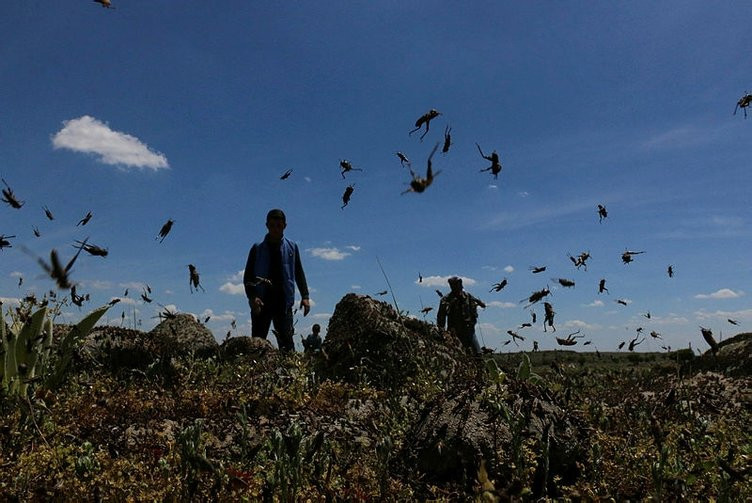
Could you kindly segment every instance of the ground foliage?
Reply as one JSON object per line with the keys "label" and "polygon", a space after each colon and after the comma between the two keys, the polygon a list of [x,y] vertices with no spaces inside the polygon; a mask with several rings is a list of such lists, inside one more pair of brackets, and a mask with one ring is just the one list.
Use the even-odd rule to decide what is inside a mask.
{"label": "ground foliage", "polygon": [[[120,501],[377,501],[493,501],[546,499],[693,500],[743,501],[752,498],[752,398],[749,375],[725,375],[722,368],[691,368],[701,361],[690,353],[602,355],[561,352],[487,356],[482,360],[458,356],[452,347],[439,360],[431,359],[426,344],[387,338],[385,346],[368,354],[380,364],[374,373],[359,367],[369,363],[351,352],[358,364],[347,367],[331,360],[341,349],[330,343],[331,354],[281,354],[271,349],[226,357],[220,353],[202,358],[187,354],[158,358],[139,368],[114,367],[83,358],[77,359],[58,390],[35,387],[26,402],[11,396],[0,397],[0,500]],[[465,430],[504,432],[503,439],[455,476],[438,477],[419,467],[421,427],[430,415],[443,415],[449,402],[476,418]],[[554,434],[536,409],[554,407],[558,416],[564,415],[578,443],[569,466],[557,461]],[[402,379],[387,378],[390,343],[398,347]],[[430,326],[405,319],[405,323],[440,344]],[[400,317],[377,305],[393,328],[401,331]],[[451,438],[437,450],[453,448]],[[453,371],[442,368],[451,358]]]}

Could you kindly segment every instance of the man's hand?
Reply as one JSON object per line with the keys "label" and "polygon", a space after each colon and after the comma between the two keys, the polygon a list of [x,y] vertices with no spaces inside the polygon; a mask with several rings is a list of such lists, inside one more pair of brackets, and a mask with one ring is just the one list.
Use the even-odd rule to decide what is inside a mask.
{"label": "man's hand", "polygon": [[310,311],[310,300],[306,298],[307,299],[302,299],[300,304],[300,308],[302,308],[304,312],[304,316],[308,315]]}
{"label": "man's hand", "polygon": [[257,297],[255,298],[254,298],[251,305],[253,313],[255,314],[259,314],[264,304],[261,298]]}

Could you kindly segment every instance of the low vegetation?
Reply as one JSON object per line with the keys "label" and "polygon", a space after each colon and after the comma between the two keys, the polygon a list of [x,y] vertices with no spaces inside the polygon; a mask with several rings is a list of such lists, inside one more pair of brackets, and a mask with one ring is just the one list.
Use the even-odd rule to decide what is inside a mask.
{"label": "low vegetation", "polygon": [[[365,354],[345,369],[331,360],[350,344],[331,331],[322,354],[284,354],[269,350],[229,356],[221,352],[199,358],[188,353],[161,357],[140,368],[112,368],[75,352],[61,381],[4,379],[0,400],[0,500],[126,501],[417,501],[487,501],[556,499],[689,500],[743,501],[752,498],[752,389],[748,375],[726,376],[721,368],[709,368],[690,352],[658,354],[591,354],[558,351],[485,356],[482,361],[457,355],[449,344],[441,360],[431,359],[432,346],[395,342],[392,366],[387,344],[379,349],[379,372],[368,372]],[[65,342],[42,317],[31,312],[26,322],[6,325],[19,331],[36,323],[53,331],[38,351],[51,349],[47,375],[54,375],[65,352],[56,351]],[[413,320],[402,325],[429,341],[432,327]],[[407,361],[415,363],[401,380],[389,379],[390,370],[405,369]],[[364,348],[351,344],[352,356]],[[391,316],[384,308],[374,316]]]}

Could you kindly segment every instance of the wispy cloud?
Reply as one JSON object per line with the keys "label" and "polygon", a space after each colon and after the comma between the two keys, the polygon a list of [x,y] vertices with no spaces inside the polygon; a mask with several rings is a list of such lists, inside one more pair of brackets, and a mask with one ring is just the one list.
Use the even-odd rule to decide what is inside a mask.
{"label": "wispy cloud", "polygon": [[576,320],[569,320],[565,322],[561,327],[565,329],[588,330],[597,330],[601,328],[601,326],[597,324],[591,324],[584,321],[575,319]]}
{"label": "wispy cloud", "polygon": [[[446,276],[433,276],[423,277],[423,281],[419,283],[417,279],[415,283],[425,287],[447,286],[449,278],[455,275],[448,275]],[[478,283],[474,279],[462,276],[458,276],[463,282],[463,287],[472,286]]]}
{"label": "wispy cloud", "polygon": [[82,280],[80,285],[86,288],[91,288],[97,290],[104,290],[109,289],[113,287],[112,283],[108,281],[94,280]]}
{"label": "wispy cloud", "polygon": [[129,305],[133,306],[138,305],[143,303],[143,301],[139,301],[135,299],[128,297],[111,297],[110,302],[116,299],[119,299],[119,304],[117,305]]}
{"label": "wispy cloud", "polygon": [[353,245],[349,245],[345,247],[347,248],[354,251],[358,251],[362,248],[359,246]]}
{"label": "wispy cloud", "polygon": [[587,307],[600,307],[604,306],[604,302],[600,300],[595,300],[589,304],[584,305]]}
{"label": "wispy cloud", "polygon": [[494,325],[490,323],[479,323],[478,325],[480,333],[478,335],[482,334],[485,336],[498,336],[502,334],[502,330],[498,328]]}
{"label": "wispy cloud", "polygon": [[351,285],[351,289],[354,290],[358,290],[362,289],[362,286],[360,285]]}
{"label": "wispy cloud", "polygon": [[736,291],[727,288],[723,288],[709,294],[698,294],[693,297],[699,299],[722,299],[737,298],[745,294],[742,290]]}
{"label": "wispy cloud", "polygon": [[512,265],[507,265],[503,270],[508,273],[510,273],[514,272],[515,269],[514,268]]}
{"label": "wispy cloud", "polygon": [[321,320],[325,320],[329,319],[332,315],[331,313],[320,313],[312,315],[313,320],[314,319]]}
{"label": "wispy cloud", "polygon": [[208,315],[211,317],[209,321],[212,322],[230,322],[237,319],[237,315],[230,311],[224,311],[222,314],[214,313],[212,309],[207,308],[202,312],[200,316],[201,320],[205,319]]}
{"label": "wispy cloud", "polygon": [[124,283],[120,283],[117,285],[123,288],[135,290],[139,290],[145,288],[146,283],[140,282],[128,282]]}
{"label": "wispy cloud", "polygon": [[485,223],[480,225],[482,230],[493,229],[514,230],[542,223],[561,219],[573,214],[592,209],[593,204],[589,201],[579,201],[567,204],[553,204],[528,211],[515,211],[503,213],[489,220]]}
{"label": "wispy cloud", "polygon": [[139,168],[147,168],[155,170],[169,168],[167,159],[163,154],[150,150],[147,145],[135,137],[125,133],[113,130],[106,124],[93,117],[86,115],[79,118],[63,121],[63,128],[52,137],[52,144],[55,149],[65,149],[98,156],[98,161],[105,164]]}
{"label": "wispy cloud", "polygon": [[10,273],[10,277],[16,278],[21,277],[23,277],[23,275],[22,273],[17,271],[14,271]]}
{"label": "wispy cloud", "polygon": [[228,281],[235,283],[242,282],[244,274],[244,270],[242,269],[229,277]]}
{"label": "wispy cloud", "polygon": [[4,297],[0,297],[0,304],[9,305],[19,305],[20,303],[20,299],[18,298]]}
{"label": "wispy cloud", "polygon": [[324,260],[335,261],[343,260],[352,253],[340,251],[336,246],[331,248],[315,248],[307,249],[311,254],[312,256],[320,258]]}
{"label": "wispy cloud", "polygon": [[673,313],[669,313],[665,316],[659,316],[653,315],[651,322],[653,324],[662,326],[673,325],[677,325],[681,326],[689,323],[689,321],[686,317]]}
{"label": "wispy cloud", "polygon": [[684,239],[736,237],[750,234],[749,227],[744,219],[736,216],[722,215],[703,215],[695,218],[685,219],[677,222],[676,228],[670,231],[658,234],[658,237],[668,239]]}
{"label": "wispy cloud", "polygon": [[715,144],[720,139],[726,138],[732,126],[719,124],[707,125],[701,127],[694,124],[687,124],[674,127],[665,131],[655,133],[650,137],[642,141],[640,146],[644,150],[659,150],[685,148],[691,148],[708,144]]}
{"label": "wispy cloud", "polygon": [[514,308],[518,307],[518,304],[512,302],[492,301],[485,304],[489,307],[498,307],[503,309],[507,309]]}
{"label": "wispy cloud", "polygon": [[222,285],[219,288],[220,291],[231,295],[240,295],[245,293],[245,289],[243,283],[237,283],[227,282]]}
{"label": "wispy cloud", "polygon": [[694,314],[697,320],[703,320],[714,319],[726,321],[730,318],[739,321],[752,321],[752,309],[742,309],[744,310],[731,311],[715,310],[717,311],[710,312],[702,310],[695,311]]}

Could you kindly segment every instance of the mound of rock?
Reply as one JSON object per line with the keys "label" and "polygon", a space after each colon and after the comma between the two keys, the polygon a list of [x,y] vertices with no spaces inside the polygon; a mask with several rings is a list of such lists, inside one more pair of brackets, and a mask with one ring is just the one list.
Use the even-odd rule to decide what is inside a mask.
{"label": "mound of rock", "polygon": [[715,355],[709,350],[692,363],[694,370],[708,370],[720,372],[730,376],[752,376],[752,333],[741,333],[731,338],[721,341],[718,345],[718,350]]}
{"label": "mound of rock", "polygon": [[78,351],[81,358],[85,360],[89,359],[109,366],[113,368],[144,368],[153,362],[156,356],[151,346],[148,334],[142,331],[113,326],[98,326],[90,331]]}
{"label": "mound of rock", "polygon": [[374,386],[388,388],[398,387],[415,378],[422,372],[430,372],[443,379],[448,379],[462,366],[466,366],[469,359],[466,352],[457,339],[439,330],[436,326],[417,319],[400,315],[389,304],[361,295],[349,293],[339,301],[330,320],[323,348],[328,357],[325,371],[330,377],[348,382],[356,382],[365,380]]}
{"label": "mound of rock", "polygon": [[225,339],[219,348],[221,356],[225,360],[231,360],[243,356],[256,360],[260,360],[265,358],[269,355],[274,354],[278,351],[268,340],[257,337],[241,336]]}
{"label": "mound of rock", "polygon": [[[192,355],[196,357],[209,357],[217,354],[219,347],[211,332],[190,314],[178,314],[173,318],[164,320],[149,333],[115,326],[98,326],[92,329],[78,350],[79,359],[83,361],[94,361],[108,366],[113,369],[127,368],[136,369],[144,369],[160,358],[182,355]],[[70,328],[62,325],[59,330],[65,331]]]}
{"label": "mound of rock", "polygon": [[515,442],[533,441],[539,455],[534,494],[538,496],[545,494],[552,495],[557,494],[557,485],[566,484],[576,479],[579,469],[576,463],[585,454],[584,429],[576,424],[569,414],[538,388],[522,381],[508,388],[503,407],[494,406],[471,388],[462,390],[449,396],[443,395],[425,408],[420,419],[407,437],[411,439],[405,454],[430,481],[458,480],[471,485],[476,480],[481,460],[485,460],[486,465],[497,480],[497,488],[503,492],[514,489],[503,487],[504,481],[514,478],[504,476],[504,472],[514,467],[496,465],[501,453],[513,451]]}
{"label": "mound of rock", "polygon": [[158,354],[190,354],[200,357],[216,355],[219,347],[211,331],[191,314],[179,313],[164,320],[150,331],[151,343]]}

